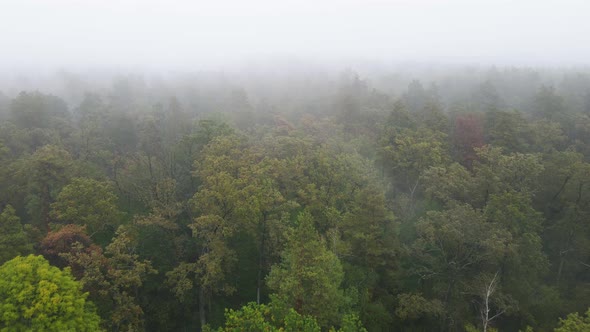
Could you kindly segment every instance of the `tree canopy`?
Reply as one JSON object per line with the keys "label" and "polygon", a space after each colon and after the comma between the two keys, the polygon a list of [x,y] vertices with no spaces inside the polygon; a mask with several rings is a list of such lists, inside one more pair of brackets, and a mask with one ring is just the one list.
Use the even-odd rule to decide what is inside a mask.
{"label": "tree canopy", "polygon": [[81,284],[74,279],[67,268],[63,271],[56,267],[51,266],[43,257],[31,255],[24,257],[18,256],[0,266],[0,313],[0,331],[102,331],[99,327],[100,318],[96,313],[94,305],[87,299],[88,293],[82,292]]}
{"label": "tree canopy", "polygon": [[199,72],[158,77],[135,75],[63,75],[36,91],[20,91],[20,81],[6,82],[7,90],[0,93],[0,265],[0,330],[217,331],[528,331],[582,331],[586,330],[590,275],[590,72],[582,68],[433,68],[414,71],[389,68],[288,72],[279,70],[245,75]]}

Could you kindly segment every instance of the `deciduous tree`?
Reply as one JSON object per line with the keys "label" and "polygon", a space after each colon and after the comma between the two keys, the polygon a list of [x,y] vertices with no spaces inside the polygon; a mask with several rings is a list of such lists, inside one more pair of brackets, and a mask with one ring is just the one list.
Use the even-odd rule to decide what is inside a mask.
{"label": "deciduous tree", "polygon": [[0,330],[5,331],[100,331],[99,325],[100,319],[96,313],[93,304],[87,300],[88,294],[82,292],[81,286],[71,275],[68,269],[62,271],[56,267],[51,266],[43,257],[30,255],[26,257],[17,257],[3,264],[0,268]]}

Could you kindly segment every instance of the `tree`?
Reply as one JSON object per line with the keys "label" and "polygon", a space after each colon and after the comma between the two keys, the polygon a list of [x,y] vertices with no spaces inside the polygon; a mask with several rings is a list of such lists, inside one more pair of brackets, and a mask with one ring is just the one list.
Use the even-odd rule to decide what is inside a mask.
{"label": "tree", "polygon": [[517,111],[502,111],[493,109],[486,113],[484,129],[487,143],[495,147],[500,147],[504,149],[508,152],[523,152],[526,147],[523,135],[526,129],[527,124],[521,113]]}
{"label": "tree", "polygon": [[138,133],[139,141],[140,153],[146,164],[149,178],[147,184],[150,189],[151,199],[158,199],[156,188],[156,184],[161,177],[161,174],[163,170],[162,164],[165,158],[162,143],[161,123],[150,114],[142,119]]}
{"label": "tree", "polygon": [[268,285],[275,293],[274,299],[283,305],[294,308],[299,314],[314,316],[322,327],[328,327],[340,321],[345,298],[344,294],[339,287],[343,279],[343,271],[339,260],[336,255],[327,249],[324,242],[319,236],[313,225],[313,220],[309,212],[302,212],[298,218],[298,225],[289,237],[288,243],[282,256],[282,263],[273,267],[267,278]]}
{"label": "tree", "polygon": [[523,136],[527,141],[528,152],[540,152],[547,153],[556,150],[561,150],[567,145],[567,139],[564,134],[562,127],[559,123],[550,121],[546,119],[541,119],[529,124],[527,129]]}
{"label": "tree", "polygon": [[427,93],[423,86],[421,82],[417,80],[414,80],[408,84],[407,92],[403,96],[404,101],[407,106],[411,112],[415,112],[419,111],[423,109],[427,100]]}
{"label": "tree", "polygon": [[504,106],[505,103],[502,99],[497,90],[495,86],[490,80],[487,80],[478,86],[474,96],[476,101],[480,106],[483,111],[490,111],[497,110]]}
{"label": "tree", "polygon": [[395,311],[396,316],[409,325],[414,326],[418,321],[427,322],[431,320],[436,321],[440,319],[445,313],[443,303],[437,299],[430,300],[425,298],[420,294],[410,293],[402,293],[397,296],[397,305]]}
{"label": "tree", "polygon": [[15,210],[9,205],[7,205],[0,214],[0,264],[1,264],[19,255],[26,255],[32,253],[33,248],[20,222],[20,218],[15,214]]}
{"label": "tree", "polygon": [[108,114],[108,110],[102,99],[99,95],[92,93],[86,93],[83,99],[79,105],[74,111],[78,121],[78,129],[75,134],[75,145],[80,155],[81,159],[86,160],[90,160],[98,162],[104,162],[100,156],[101,152],[103,154],[108,147],[107,145],[109,138],[105,133],[105,119]]}
{"label": "tree", "polygon": [[96,233],[108,230],[113,231],[121,221],[122,215],[117,206],[117,196],[113,193],[113,189],[109,183],[99,181],[87,178],[74,178],[69,184],[62,188],[54,203],[51,204],[50,216],[60,223],[67,224],[73,224],[85,226],[90,236],[93,237]]}
{"label": "tree", "polygon": [[534,102],[535,109],[534,112],[537,116],[547,119],[554,120],[559,119],[563,120],[567,110],[564,102],[564,98],[556,93],[554,86],[542,86],[535,97]]}
{"label": "tree", "polygon": [[[24,160],[24,165],[21,166],[17,172],[20,178],[27,182],[30,188],[29,191],[33,197],[29,198],[29,205],[37,208],[30,212],[34,217],[38,217],[43,230],[47,232],[50,230],[50,207],[55,197],[57,191],[64,185],[71,174],[72,168],[72,157],[67,151],[60,147],[52,145],[46,145],[36,150],[34,154]],[[32,202],[39,202],[35,204]]]}
{"label": "tree", "polygon": [[565,276],[572,278],[586,273],[587,267],[580,263],[588,261],[590,244],[588,234],[590,234],[590,226],[586,221],[590,213],[588,209],[590,198],[590,188],[587,184],[590,173],[590,164],[584,161],[582,155],[571,151],[555,152],[546,157],[545,165],[546,169],[543,173],[543,192],[537,200],[539,205],[543,206],[547,219],[551,222],[551,226],[545,228],[545,245],[553,262],[556,284],[564,286],[560,281]]}
{"label": "tree", "polygon": [[538,177],[543,170],[543,166],[540,161],[540,156],[536,154],[513,153],[508,155],[504,154],[502,148],[495,148],[491,146],[485,146],[476,150],[478,160],[474,164],[475,181],[477,182],[478,188],[483,194],[483,201],[479,204],[484,204],[488,202],[492,194],[501,194],[509,191],[513,191],[528,194],[533,194],[539,186]]}
{"label": "tree", "polygon": [[479,148],[484,145],[483,138],[483,131],[480,119],[473,114],[459,115],[455,120],[454,137],[453,136],[454,146],[457,154],[460,158],[460,161],[469,168],[471,167],[473,160],[477,157],[474,148]]}
{"label": "tree", "polygon": [[372,272],[388,266],[394,262],[394,257],[398,248],[395,230],[395,226],[393,222],[393,215],[386,210],[384,195],[375,188],[367,188],[358,191],[355,195],[355,206],[352,207],[350,212],[346,212],[339,227],[342,234],[342,240],[347,248],[345,255],[347,260],[353,263],[357,267],[365,267]]}
{"label": "tree", "polygon": [[291,308],[284,312],[271,303],[268,305],[251,302],[238,310],[226,310],[225,315],[226,320],[224,326],[218,329],[217,332],[236,332],[240,331],[255,332],[280,332],[278,331],[291,332],[301,331],[310,332],[321,332],[320,327],[314,318],[309,316],[301,315]]}
{"label": "tree", "polygon": [[81,272],[80,266],[69,264],[65,256],[65,255],[77,252],[82,249],[86,252],[94,251],[100,249],[92,241],[87,234],[84,226],[69,224],[54,230],[50,231],[41,241],[39,245],[39,250],[44,257],[53,265],[58,267],[63,268],[69,265],[75,277],[79,277]]}
{"label": "tree", "polygon": [[418,187],[420,177],[424,171],[433,166],[440,166],[446,164],[448,160],[448,156],[445,142],[446,138],[446,134],[438,131],[433,131],[426,128],[420,128],[417,130],[406,129],[395,134],[387,139],[381,151],[382,159],[394,180],[395,187],[408,193],[413,197]]}
{"label": "tree", "polygon": [[420,197],[421,181],[422,176],[430,167],[441,166],[448,162],[448,155],[445,142],[447,134],[421,127],[418,130],[406,129],[400,131],[388,140],[380,151],[380,158],[387,173],[392,179],[391,187],[392,193],[397,197],[394,202],[397,206],[398,215],[403,219],[412,219],[415,212],[416,198]]}
{"label": "tree", "polygon": [[106,115],[106,131],[105,136],[108,138],[112,152],[116,155],[124,155],[136,150],[138,143],[138,134],[137,125],[131,117],[124,113],[115,113]]}
{"label": "tree", "polygon": [[480,305],[480,316],[483,328],[483,332],[487,332],[489,327],[493,320],[497,318],[502,315],[505,311],[505,309],[501,309],[496,312],[492,311],[492,298],[498,286],[498,272],[496,272],[491,280],[485,286],[482,293],[482,299]]}
{"label": "tree", "polygon": [[394,104],[392,109],[388,116],[387,121],[387,125],[386,130],[391,130],[398,131],[404,128],[415,128],[416,126],[415,119],[413,119],[405,104],[401,100],[397,100]]}
{"label": "tree", "polygon": [[135,331],[143,329],[143,310],[136,302],[136,296],[147,274],[158,273],[152,267],[150,261],[140,260],[134,249],[134,239],[129,228],[120,225],[112,241],[106,248],[103,254],[101,247],[93,246],[86,248],[80,243],[73,243],[72,252],[61,254],[71,266],[79,267],[81,271],[80,280],[85,290],[90,292],[91,298],[95,300],[101,313],[110,318],[103,323],[107,329],[117,331],[122,330]]}
{"label": "tree", "polygon": [[[543,278],[548,270],[549,264],[543,248],[541,233],[542,225],[544,221],[542,214],[533,208],[530,194],[510,191],[502,194],[492,194],[483,212],[486,220],[497,228],[510,233],[511,239],[506,248],[505,255],[500,259],[499,272],[497,278],[487,278],[495,281],[504,294],[508,294],[518,305],[518,314],[522,317],[529,317],[536,307],[542,304],[537,294],[543,294]],[[493,296],[500,300],[503,295],[499,292]],[[512,311],[511,315],[516,317],[516,312]],[[488,283],[487,279],[484,283]]]}
{"label": "tree", "polygon": [[[195,245],[189,234],[181,224],[184,220],[178,215],[171,214],[171,209],[166,208],[146,215],[135,216],[133,223],[134,234],[136,245],[136,253],[141,257],[148,257],[154,268],[159,271],[170,271],[189,255],[195,251]],[[188,301],[179,302],[168,287],[164,287],[166,280],[166,273],[157,273],[146,277],[136,298],[144,313],[145,325],[147,329],[156,330],[179,330],[193,326],[192,320],[180,319],[184,314],[186,309],[192,302],[188,293],[187,295]],[[155,297],[159,301],[152,301]]]}
{"label": "tree", "polygon": [[256,168],[247,142],[236,135],[223,135],[227,128],[214,122],[204,122],[199,134],[199,142],[204,143],[211,140],[203,149],[200,157],[195,163],[195,177],[202,182],[198,191],[189,202],[191,207],[190,212],[196,216],[188,226],[194,238],[195,250],[187,255],[187,259],[167,274],[168,282],[179,299],[183,302],[193,289],[198,290],[199,320],[203,328],[206,323],[206,304],[210,304],[213,295],[230,294],[235,290],[230,273],[234,268],[237,260],[236,250],[232,242],[239,229],[245,233],[251,231],[253,221],[259,216],[255,206],[258,196],[252,189],[261,190],[254,185],[251,170]]}
{"label": "tree", "polygon": [[[466,204],[455,204],[443,211],[430,211],[416,225],[418,236],[411,249],[410,258],[414,266],[409,272],[419,278],[425,292],[432,300],[438,300],[443,304],[448,322],[439,322],[452,324],[467,313],[469,300],[465,296],[473,291],[474,286],[477,282],[478,276],[498,270],[499,263],[506,254],[511,240],[509,233],[485,221],[483,214],[479,211]],[[476,294],[480,293],[476,284]]]}
{"label": "tree", "polygon": [[575,332],[590,331],[590,308],[583,317],[578,312],[570,314],[564,319],[559,319],[559,326],[553,331],[558,332]]}
{"label": "tree", "polygon": [[67,118],[69,114],[66,103],[60,98],[50,95],[45,95],[39,92],[26,92],[22,91],[12,102],[11,106],[12,118],[15,124],[22,128],[45,128],[54,126],[62,119]]}
{"label": "tree", "polygon": [[376,188],[361,188],[355,192],[354,197],[350,211],[345,213],[335,229],[330,232],[331,247],[337,253],[343,264],[345,273],[344,284],[353,302],[358,308],[360,317],[367,328],[371,330],[386,329],[392,318],[387,308],[392,304],[393,292],[388,286],[391,279],[385,276],[393,274],[399,269],[399,256],[400,250],[398,234],[398,224],[394,222],[393,215],[388,211],[383,193]]}
{"label": "tree", "polygon": [[445,133],[449,133],[449,121],[447,115],[443,110],[442,104],[438,101],[436,97],[432,97],[434,98],[426,104],[423,108],[416,113],[416,121],[420,126],[431,130]]}
{"label": "tree", "polygon": [[0,266],[0,326],[1,331],[100,331],[99,326],[100,318],[95,312],[93,304],[86,299],[89,294],[81,292],[81,285],[73,279],[68,268],[63,271],[51,265],[41,256],[30,255],[26,257],[17,257]]}
{"label": "tree", "polygon": [[478,200],[478,188],[477,183],[472,179],[473,174],[463,166],[458,163],[454,163],[446,167],[432,167],[425,171],[422,177],[423,185],[428,198],[434,200],[447,204],[457,202],[471,203]]}
{"label": "tree", "polygon": [[427,193],[433,197],[444,202],[453,201],[459,201],[466,202],[475,207],[482,208],[488,203],[493,194],[499,195],[509,192],[523,193],[525,196],[534,194],[539,186],[538,178],[543,169],[540,159],[540,155],[519,153],[503,154],[503,149],[487,145],[476,149],[476,159],[473,165],[473,170],[470,172],[459,164],[452,164],[446,167],[432,167],[425,172],[423,177]]}
{"label": "tree", "polygon": [[358,74],[352,71],[347,71],[341,74],[341,75],[337,98],[336,98],[335,103],[339,113],[338,115],[342,123],[344,123],[347,131],[355,130],[353,124],[359,123],[361,119],[361,108],[363,99],[367,96],[367,86],[365,82],[359,78]]}

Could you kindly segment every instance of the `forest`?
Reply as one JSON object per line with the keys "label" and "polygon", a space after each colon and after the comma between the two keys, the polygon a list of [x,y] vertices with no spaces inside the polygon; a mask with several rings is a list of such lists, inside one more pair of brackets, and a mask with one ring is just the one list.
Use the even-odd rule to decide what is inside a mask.
{"label": "forest", "polygon": [[590,331],[590,72],[587,68],[442,66],[335,68],[294,67],[234,72],[209,71],[155,75],[147,73],[78,73],[61,71],[45,76],[3,77],[0,88],[0,331],[413,331],[417,332],[494,331]]}

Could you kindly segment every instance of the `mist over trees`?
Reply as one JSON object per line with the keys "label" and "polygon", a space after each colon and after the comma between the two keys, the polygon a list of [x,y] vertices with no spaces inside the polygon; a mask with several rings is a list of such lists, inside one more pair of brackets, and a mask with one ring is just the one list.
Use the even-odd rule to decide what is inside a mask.
{"label": "mist over trees", "polygon": [[[298,64],[257,66],[241,70],[174,73],[113,71],[82,73],[63,71],[49,74],[6,74],[0,80],[0,265],[0,294],[0,329],[14,330],[213,331],[586,331],[590,322],[590,69],[582,68],[368,65],[347,68]],[[23,301],[10,290],[18,285],[36,293]]]}

